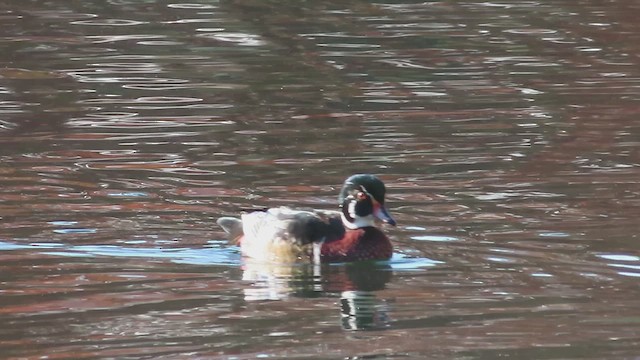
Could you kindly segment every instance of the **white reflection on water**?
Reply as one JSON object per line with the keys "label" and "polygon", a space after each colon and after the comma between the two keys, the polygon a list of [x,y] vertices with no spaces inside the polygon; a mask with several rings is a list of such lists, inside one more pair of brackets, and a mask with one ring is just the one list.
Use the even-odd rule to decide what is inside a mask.
{"label": "white reflection on water", "polygon": [[618,275],[630,277],[640,277],[640,258],[639,256],[624,254],[598,254],[596,256],[605,260],[612,261],[607,263],[608,266],[613,267]]}

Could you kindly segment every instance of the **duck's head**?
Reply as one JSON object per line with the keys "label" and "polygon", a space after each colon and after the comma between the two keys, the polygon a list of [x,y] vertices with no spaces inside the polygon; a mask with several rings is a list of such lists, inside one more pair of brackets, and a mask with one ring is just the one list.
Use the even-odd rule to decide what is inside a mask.
{"label": "duck's head", "polygon": [[346,227],[351,228],[357,228],[369,226],[373,226],[376,219],[394,226],[397,225],[395,221],[389,214],[384,205],[386,188],[383,182],[374,175],[366,174],[356,174],[345,180],[339,196],[339,202],[342,212],[342,218]]}

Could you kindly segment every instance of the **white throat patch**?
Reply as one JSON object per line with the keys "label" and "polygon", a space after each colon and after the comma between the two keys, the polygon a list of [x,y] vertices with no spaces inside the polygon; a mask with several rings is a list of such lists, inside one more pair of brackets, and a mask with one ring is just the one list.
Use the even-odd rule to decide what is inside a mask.
{"label": "white throat patch", "polygon": [[344,215],[345,214],[341,214],[341,218],[343,223],[346,228],[351,229],[356,229],[366,227],[375,226],[375,219],[373,215],[369,215],[364,217],[356,216],[351,217],[355,220],[352,222],[348,221]]}

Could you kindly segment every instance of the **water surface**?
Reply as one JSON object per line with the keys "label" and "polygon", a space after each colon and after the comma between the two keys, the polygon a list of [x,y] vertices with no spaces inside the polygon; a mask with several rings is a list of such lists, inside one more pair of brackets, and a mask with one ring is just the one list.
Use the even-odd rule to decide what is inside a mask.
{"label": "water surface", "polygon": [[[639,277],[640,157],[640,83],[638,5],[626,1],[386,2],[257,2],[244,0],[179,3],[162,1],[4,2],[0,7],[0,210],[0,352],[7,358],[184,358],[247,359],[254,358],[631,359],[640,353]],[[388,205],[400,226],[386,229],[397,247],[389,262],[322,266],[255,264],[243,259],[214,223],[218,216],[236,214],[240,208],[291,205],[333,209],[342,180],[356,172],[377,173],[388,185]]]}

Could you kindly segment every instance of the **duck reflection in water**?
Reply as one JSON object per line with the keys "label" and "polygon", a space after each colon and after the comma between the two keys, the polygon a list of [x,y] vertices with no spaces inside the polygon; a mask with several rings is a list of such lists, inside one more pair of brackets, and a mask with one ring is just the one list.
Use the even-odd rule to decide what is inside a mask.
{"label": "duck reflection in water", "polygon": [[384,289],[393,276],[391,268],[388,263],[368,261],[338,264],[279,264],[259,262],[251,259],[245,259],[243,270],[243,280],[251,283],[244,290],[245,300],[250,301],[279,300],[285,300],[291,297],[317,298],[340,296],[339,306],[341,314],[341,325],[346,330],[367,330],[384,328],[388,326],[388,303],[376,297],[376,291]]}

